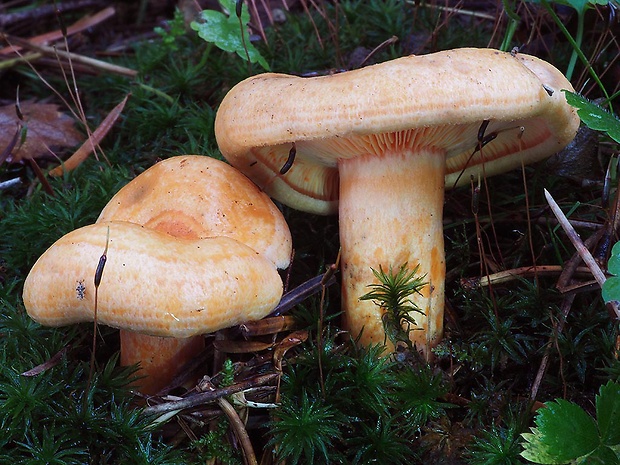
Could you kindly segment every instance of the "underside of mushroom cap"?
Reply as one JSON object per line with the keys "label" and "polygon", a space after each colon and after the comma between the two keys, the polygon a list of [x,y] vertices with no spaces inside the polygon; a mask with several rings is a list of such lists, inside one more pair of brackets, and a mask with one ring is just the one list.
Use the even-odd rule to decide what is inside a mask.
{"label": "underside of mushroom cap", "polygon": [[36,321],[47,326],[60,326],[93,320],[95,308],[94,274],[101,256],[107,248],[107,257],[97,298],[97,317],[99,323],[114,327],[151,335],[182,338],[208,333],[248,321],[257,320],[268,314],[277,304],[282,294],[281,278],[271,262],[246,245],[226,237],[195,239],[176,238],[129,222],[106,222],[83,227],[64,236],[51,246],[34,265],[24,284],[23,299],[27,312]]}
{"label": "underside of mushroom cap", "polygon": [[[490,49],[458,49],[421,56],[411,56],[353,71],[327,76],[304,78],[270,73],[252,77],[235,86],[224,99],[218,111],[215,124],[218,145],[229,162],[248,176],[270,195],[295,208],[320,214],[335,213],[338,201],[338,160],[371,153],[381,155],[388,147],[392,151],[427,149],[444,151],[447,159],[447,187],[452,187],[462,171],[467,169],[461,179],[468,180],[470,173],[493,174],[544,158],[561,149],[574,137],[579,124],[576,112],[566,102],[562,89],[572,90],[571,85],[557,69],[542,60],[522,54],[513,55]],[[488,124],[484,135],[496,134],[496,138],[471,158],[479,140],[480,130],[486,120]],[[287,163],[294,142],[296,155],[291,166],[283,175],[279,173]]]}
{"label": "underside of mushroom cap", "polygon": [[160,161],[142,173],[116,193],[103,210],[97,221],[127,221],[170,234],[176,237],[197,238],[224,236],[232,238],[249,246],[270,260],[279,268],[286,268],[290,261],[292,246],[290,231],[282,214],[267,195],[259,190],[256,185],[236,169],[222,161],[205,156],[193,155],[182,155]]}

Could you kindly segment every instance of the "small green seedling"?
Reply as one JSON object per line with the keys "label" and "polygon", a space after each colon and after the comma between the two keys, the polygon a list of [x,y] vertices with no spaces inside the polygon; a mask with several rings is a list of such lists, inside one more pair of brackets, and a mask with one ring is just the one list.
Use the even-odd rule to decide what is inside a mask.
{"label": "small green seedling", "polygon": [[175,52],[179,50],[179,48],[176,42],[178,38],[186,34],[183,13],[178,9],[176,8],[173,19],[168,24],[168,28],[159,27],[155,27],[154,32],[160,36],[164,46]]}
{"label": "small green seedling", "polygon": [[545,408],[539,409],[535,419],[535,427],[531,429],[531,433],[522,433],[524,450],[521,454],[526,459],[538,464],[602,464],[611,465],[620,464],[620,384],[610,381],[602,387],[596,397],[596,420],[575,403],[560,399],[545,404]]}
{"label": "small green seedling", "polygon": [[199,20],[191,22],[191,28],[196,31],[201,38],[210,43],[214,44],[219,48],[228,52],[234,52],[242,58],[252,63],[258,63],[266,70],[270,69],[268,64],[265,59],[250,41],[247,25],[251,19],[246,4],[241,4],[240,15],[235,14],[235,12],[240,13],[234,0],[218,0],[224,11],[230,12],[230,15],[214,10],[203,10]]}

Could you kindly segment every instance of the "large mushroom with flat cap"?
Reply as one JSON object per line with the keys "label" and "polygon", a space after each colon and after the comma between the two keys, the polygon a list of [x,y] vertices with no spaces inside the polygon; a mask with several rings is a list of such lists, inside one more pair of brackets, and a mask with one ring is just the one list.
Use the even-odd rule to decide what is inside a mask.
{"label": "large mushroom with flat cap", "polygon": [[442,220],[444,184],[451,188],[477,174],[488,176],[540,160],[562,149],[574,136],[580,123],[575,111],[568,105],[561,90],[573,87],[555,67],[534,57],[488,49],[460,49],[419,56],[411,56],[340,74],[308,78],[269,73],[252,77],[236,85],[225,97],[215,118],[216,139],[224,157],[271,196],[292,207],[311,213],[327,214],[339,211],[342,279],[342,303],[348,329],[365,344],[386,342],[380,307],[372,302],[359,300],[377,280],[372,270],[418,266],[427,284],[413,300],[426,316],[413,315],[420,330],[410,332],[410,337],[419,349],[427,353],[442,337],[445,269]]}

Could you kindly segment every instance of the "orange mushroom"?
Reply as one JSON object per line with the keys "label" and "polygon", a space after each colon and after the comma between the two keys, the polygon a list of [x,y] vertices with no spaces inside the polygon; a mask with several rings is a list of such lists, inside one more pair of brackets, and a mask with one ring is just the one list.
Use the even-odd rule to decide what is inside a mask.
{"label": "orange mushroom", "polygon": [[[266,194],[241,173],[226,163],[209,157],[194,155],[184,155],[170,158],[157,163],[138,176],[115,194],[102,211],[97,221],[129,221],[176,237],[199,238],[218,236],[230,237],[249,246],[271,261],[278,268],[285,268],[289,263],[292,249],[290,231],[281,213]],[[204,347],[204,338],[200,335],[188,339],[150,336],[136,332],[121,330],[121,365],[140,363],[141,373],[147,377],[141,384],[141,389],[150,393],[157,392],[184,363],[199,353]],[[162,370],[173,372],[167,376],[161,376]]]}
{"label": "orange mushroom", "polygon": [[[274,295],[273,281],[278,269],[288,266],[292,249],[290,231],[281,213],[266,194],[262,193],[248,178],[226,163],[209,157],[193,155],[171,157],[156,164],[135,178],[112,197],[90,231],[100,232],[105,225],[113,224],[101,296],[118,288],[108,281],[123,282],[123,291],[117,293],[113,311],[107,299],[99,300],[99,322],[120,328],[122,365],[140,364],[139,375],[144,377],[137,385],[144,394],[155,394],[168,385],[181,368],[204,348],[203,334],[264,316],[278,304],[277,299],[269,309],[260,303],[259,294],[249,292],[262,278],[249,275],[242,278],[237,275],[237,288],[224,288],[221,276],[214,279],[210,286],[199,286],[194,289],[202,294],[200,304],[182,299],[179,295],[188,292],[181,269],[185,262],[188,266],[186,280],[190,283],[197,279],[193,274],[202,272],[204,280],[218,269],[230,278],[226,268],[218,268],[214,261],[193,262],[204,255],[187,256],[191,248],[183,249],[186,240],[203,250],[218,237],[229,250],[216,252],[224,259],[229,260],[243,248],[261,257],[263,268],[268,262],[273,270],[265,271],[272,299]],[[64,238],[47,251],[31,271],[24,294],[24,300],[28,313],[41,323],[57,325],[84,320],[92,315],[92,291],[87,271],[95,253],[102,254],[106,244],[87,252],[75,243],[76,233],[68,239]],[[150,243],[154,254],[169,253],[178,255],[151,261],[141,258],[145,278],[148,274],[151,283],[142,285],[138,278],[127,280],[128,268],[110,265],[112,258],[116,253],[128,260],[146,243]],[[167,330],[159,328],[157,319],[181,318],[180,313],[198,311],[209,298],[219,303],[217,312],[201,312],[202,321],[194,328],[181,331],[170,320],[165,325]],[[57,310],[46,309],[36,291],[42,280],[56,292],[65,292],[64,299],[56,305],[72,316],[64,323]],[[91,299],[78,302],[71,298],[71,289],[78,285],[84,287],[84,292]],[[108,322],[106,315],[111,312],[122,313],[124,298],[128,299],[124,324],[116,317]],[[139,329],[133,320],[149,312],[155,315]],[[144,239],[135,232],[127,232],[124,222],[140,225]],[[167,266],[175,260],[179,261],[178,277]],[[246,296],[245,309],[233,302],[242,295]],[[133,241],[119,242],[124,234],[129,235]],[[125,296],[129,293],[140,299],[132,302]],[[51,275],[44,270],[63,270]],[[231,301],[229,309],[225,309],[227,298]],[[151,239],[145,232],[157,233]],[[248,264],[248,271],[257,265]],[[220,320],[218,313],[227,314]],[[145,289],[151,297],[144,297]],[[60,262],[52,266],[54,259]]]}
{"label": "orange mushroom", "polygon": [[142,173],[118,191],[105,206],[97,221],[128,221],[178,237],[197,238],[220,236],[231,237],[249,246],[273,262],[276,267],[282,269],[288,266],[292,250],[291,234],[282,214],[269,197],[244,175],[226,163],[210,157],[195,155],[183,155],[169,158],[157,163]]}
{"label": "orange mushroom", "polygon": [[[193,337],[245,322],[262,318],[276,306],[282,294],[282,281],[272,262],[251,248],[231,238],[221,237],[198,239],[177,238],[130,222],[103,222],[77,229],[59,239],[38,259],[25,280],[23,294],[24,305],[29,315],[41,325],[59,326],[92,321],[95,315],[95,294],[94,273],[103,251],[107,248],[107,259],[97,294],[97,322],[136,334],[189,340]],[[155,393],[169,382],[183,361],[175,354],[168,357],[158,373],[151,373],[144,386],[147,393]],[[155,346],[150,356],[161,357],[161,347]]]}
{"label": "orange mushroom", "polygon": [[354,337],[361,333],[361,344],[383,343],[385,339],[380,308],[371,301],[359,301],[370,283],[378,283],[371,269],[398,269],[405,263],[423,273],[427,286],[413,300],[426,316],[413,315],[419,330],[410,333],[413,342],[426,353],[442,339],[445,271],[442,219],[444,182],[450,187],[469,180],[470,175],[492,175],[547,157],[571,142],[580,123],[575,111],[568,105],[561,90],[573,87],[555,67],[534,57],[488,49],[458,49],[421,56],[411,56],[340,74],[308,78],[269,73],[252,77],[236,85],[225,97],[215,119],[216,140],[224,157],[271,196],[294,208],[323,215],[339,211],[342,273],[342,303],[347,326]]}

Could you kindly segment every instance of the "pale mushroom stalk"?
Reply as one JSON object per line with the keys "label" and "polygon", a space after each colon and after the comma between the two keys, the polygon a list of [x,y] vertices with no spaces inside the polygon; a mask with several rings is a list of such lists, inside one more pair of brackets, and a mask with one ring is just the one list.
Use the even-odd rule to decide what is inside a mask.
{"label": "pale mushroom stalk", "polygon": [[128,366],[139,365],[138,375],[139,379],[136,385],[142,393],[149,395],[157,394],[164,388],[177,376],[182,375],[179,371],[190,361],[199,355],[205,349],[205,340],[203,334],[186,338],[178,338],[155,336],[137,333],[120,328],[119,332],[120,340],[120,366]]}
{"label": "pale mushroom stalk", "polygon": [[359,297],[368,292],[367,285],[375,281],[372,270],[396,268],[406,263],[411,270],[419,265],[419,273],[427,284],[421,290],[421,294],[413,294],[412,300],[424,314],[411,314],[417,325],[410,335],[412,342],[420,348],[436,345],[442,334],[444,281],[445,271],[442,218],[445,164],[445,153],[421,149],[416,151],[406,150],[377,157],[372,155],[339,161],[340,183],[339,209],[342,275],[342,304],[347,326],[354,336],[361,333],[360,342],[365,345],[383,343],[377,336],[383,334],[382,319],[378,318],[377,305],[371,301],[360,301]]}

